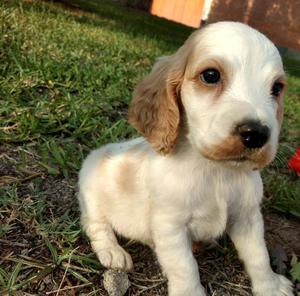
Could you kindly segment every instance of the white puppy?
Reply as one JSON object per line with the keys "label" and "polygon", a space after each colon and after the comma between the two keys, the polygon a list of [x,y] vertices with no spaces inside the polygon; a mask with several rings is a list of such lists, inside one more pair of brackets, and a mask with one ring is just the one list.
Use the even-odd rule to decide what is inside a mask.
{"label": "white puppy", "polygon": [[130,270],[132,266],[131,257],[118,243],[114,232],[129,238],[137,240],[152,246],[167,277],[169,296],[203,296],[206,292],[200,282],[197,264],[191,250],[191,241],[208,241],[219,237],[226,231],[234,243],[251,279],[254,294],[260,296],[292,296],[292,285],[287,279],[271,270],[264,237],[264,229],[260,206],[263,194],[263,187],[259,171],[273,160],[276,151],[283,110],[283,95],[286,79],[279,53],[271,41],[257,31],[241,23],[229,22],[220,22],[195,31],[175,54],[159,59],[150,74],[136,88],[129,111],[129,121],[142,133],[144,137],[120,143],[110,144],[92,152],[86,159],[80,172],[80,189],[79,198],[82,214],[82,224],[101,263],[109,268]]}

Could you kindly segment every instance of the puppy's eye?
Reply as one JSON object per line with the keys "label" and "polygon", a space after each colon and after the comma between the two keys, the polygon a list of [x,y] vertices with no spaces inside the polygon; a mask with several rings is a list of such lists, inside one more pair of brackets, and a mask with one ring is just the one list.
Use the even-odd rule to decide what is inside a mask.
{"label": "puppy's eye", "polygon": [[203,82],[207,84],[217,84],[220,80],[221,76],[219,71],[215,69],[211,68],[209,69],[207,69],[200,74],[200,77]]}
{"label": "puppy's eye", "polygon": [[272,87],[271,91],[271,95],[275,97],[278,97],[281,93],[284,87],[284,84],[280,82],[275,82]]}

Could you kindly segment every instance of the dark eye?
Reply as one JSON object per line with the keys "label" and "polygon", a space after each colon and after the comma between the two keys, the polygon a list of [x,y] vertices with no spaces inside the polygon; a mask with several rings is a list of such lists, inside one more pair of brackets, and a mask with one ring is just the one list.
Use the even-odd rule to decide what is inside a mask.
{"label": "dark eye", "polygon": [[200,74],[200,76],[201,80],[207,84],[217,84],[220,80],[221,76],[219,71],[215,69],[211,68],[212,69],[207,69]]}
{"label": "dark eye", "polygon": [[272,87],[271,91],[271,95],[275,97],[278,97],[281,93],[284,87],[284,84],[280,82],[275,82]]}

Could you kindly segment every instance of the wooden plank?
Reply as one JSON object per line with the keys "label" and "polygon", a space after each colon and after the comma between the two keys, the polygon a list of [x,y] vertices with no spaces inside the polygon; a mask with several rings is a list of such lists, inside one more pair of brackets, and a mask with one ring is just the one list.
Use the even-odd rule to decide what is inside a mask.
{"label": "wooden plank", "polygon": [[197,28],[200,26],[202,11],[204,3],[204,0],[190,0],[185,2],[187,3],[186,4],[184,12],[183,17],[181,20],[181,22],[189,26]]}
{"label": "wooden plank", "polygon": [[151,13],[158,16],[163,17],[176,22],[182,23],[189,26],[197,28],[200,26],[201,18],[204,2],[204,0],[167,0],[169,1],[163,0],[153,0],[151,8]]}
{"label": "wooden plank", "polygon": [[176,3],[176,4],[173,15],[173,20],[181,23],[182,21],[185,9],[185,6],[187,1],[183,0],[177,0]]}

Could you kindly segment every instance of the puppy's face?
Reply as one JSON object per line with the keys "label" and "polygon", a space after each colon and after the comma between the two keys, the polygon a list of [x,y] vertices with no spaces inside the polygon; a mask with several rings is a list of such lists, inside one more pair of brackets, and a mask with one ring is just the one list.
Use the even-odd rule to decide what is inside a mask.
{"label": "puppy's face", "polygon": [[283,110],[283,93],[285,88],[286,80],[280,56],[276,48],[265,36],[253,29],[243,24],[230,22],[220,22],[209,26],[192,34],[184,44],[174,55],[163,58],[157,62],[149,76],[137,86],[129,112],[129,118],[131,122],[138,130],[142,132],[156,151],[165,154],[169,153],[175,145],[180,131],[180,122],[184,116],[187,123],[187,137],[194,148],[204,157],[217,161],[255,168],[260,168],[268,164],[275,156]]}
{"label": "puppy's face", "polygon": [[275,46],[263,35],[245,25],[222,22],[208,27],[195,38],[194,47],[190,54],[181,88],[181,98],[186,114],[189,132],[188,137],[190,141],[202,155],[210,159],[248,166],[255,168],[261,168],[270,162],[275,155],[283,110],[283,93],[286,81],[280,56]]}

